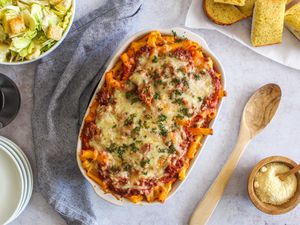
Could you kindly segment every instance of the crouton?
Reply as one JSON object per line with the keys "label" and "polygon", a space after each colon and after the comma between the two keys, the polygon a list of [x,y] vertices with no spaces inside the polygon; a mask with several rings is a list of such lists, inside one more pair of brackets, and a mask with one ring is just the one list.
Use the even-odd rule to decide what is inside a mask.
{"label": "crouton", "polygon": [[282,36],[284,23],[284,19],[286,0],[256,0],[255,4],[252,23],[251,37],[251,41],[254,46],[261,46],[274,44],[282,42]]}
{"label": "crouton", "polygon": [[22,32],[25,31],[26,28],[23,17],[19,16],[17,17],[12,19],[8,21],[9,28],[11,33],[13,34],[17,34]]}
{"label": "crouton", "polygon": [[60,26],[56,25],[50,25],[47,31],[47,32],[46,36],[51,39],[58,41],[62,38],[63,30]]}

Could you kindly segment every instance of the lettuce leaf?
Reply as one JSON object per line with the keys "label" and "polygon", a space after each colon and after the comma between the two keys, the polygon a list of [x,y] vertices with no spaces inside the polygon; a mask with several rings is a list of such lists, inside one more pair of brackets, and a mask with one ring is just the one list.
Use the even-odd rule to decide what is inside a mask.
{"label": "lettuce leaf", "polygon": [[9,52],[9,46],[5,44],[0,43],[0,61],[2,62],[6,61],[8,52]]}
{"label": "lettuce leaf", "polygon": [[47,8],[44,8],[43,10],[44,16],[42,22],[42,28],[45,33],[47,32],[49,26],[52,25],[56,25],[60,23],[60,19],[57,15]]}
{"label": "lettuce leaf", "polygon": [[31,39],[30,38],[22,37],[14,37],[16,38],[12,38],[12,40],[11,44],[10,49],[16,52],[21,52],[24,48],[28,47],[31,42]]}
{"label": "lettuce leaf", "polygon": [[13,1],[9,0],[0,0],[0,7],[3,7],[11,3]]}

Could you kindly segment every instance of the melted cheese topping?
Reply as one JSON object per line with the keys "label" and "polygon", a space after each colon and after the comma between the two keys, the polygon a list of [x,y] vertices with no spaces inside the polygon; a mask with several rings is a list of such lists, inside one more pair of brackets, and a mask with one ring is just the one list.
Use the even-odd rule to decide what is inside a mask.
{"label": "melted cheese topping", "polygon": [[198,115],[205,101],[214,91],[212,79],[208,72],[195,67],[187,61],[181,60],[170,54],[159,56],[150,57],[147,53],[143,53],[138,59],[136,68],[123,89],[115,89],[111,97],[113,103],[105,107],[99,107],[96,121],[96,125],[102,133],[98,136],[94,136],[90,141],[90,146],[97,150],[106,152],[109,163],[101,169],[108,169],[110,178],[114,187],[125,191],[131,189],[137,189],[141,190],[146,189],[149,184],[145,181],[154,182],[158,185],[166,174],[166,168],[174,163],[185,155],[188,147],[182,143],[186,142],[187,135],[183,127],[177,124],[177,119],[189,120]]}

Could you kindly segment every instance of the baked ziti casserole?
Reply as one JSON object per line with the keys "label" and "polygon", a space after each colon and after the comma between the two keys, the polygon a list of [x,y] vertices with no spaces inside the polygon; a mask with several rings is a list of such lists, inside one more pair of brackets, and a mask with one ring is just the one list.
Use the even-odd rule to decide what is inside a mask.
{"label": "baked ziti casserole", "polygon": [[82,144],[80,159],[82,166],[86,171],[87,176],[98,184],[105,192],[113,194],[117,199],[126,198],[135,203],[146,201],[150,202],[157,201],[164,202],[176,180],[183,180],[190,163],[201,144],[201,140],[207,135],[214,133],[208,125],[215,116],[219,101],[225,94],[221,81],[222,77],[215,68],[213,60],[203,52],[201,46],[197,43],[182,37],[178,37],[175,32],[171,35],[164,35],[157,31],[153,31],[139,39],[132,42],[116,63],[112,69],[105,74],[105,82],[95,98],[90,104],[80,136]]}

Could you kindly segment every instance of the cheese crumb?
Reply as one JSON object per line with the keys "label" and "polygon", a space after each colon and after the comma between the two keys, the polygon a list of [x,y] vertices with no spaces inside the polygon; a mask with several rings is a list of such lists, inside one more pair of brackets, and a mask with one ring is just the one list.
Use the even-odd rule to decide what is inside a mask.
{"label": "cheese crumb", "polygon": [[289,176],[282,182],[277,175],[289,171],[290,169],[288,166],[282,163],[270,163],[260,169],[255,178],[254,183],[255,192],[259,199],[265,203],[276,205],[281,205],[289,201],[294,195],[297,189],[297,177],[293,174]]}
{"label": "cheese crumb", "polygon": [[266,172],[267,170],[268,169],[264,166],[259,170],[262,172]]}

